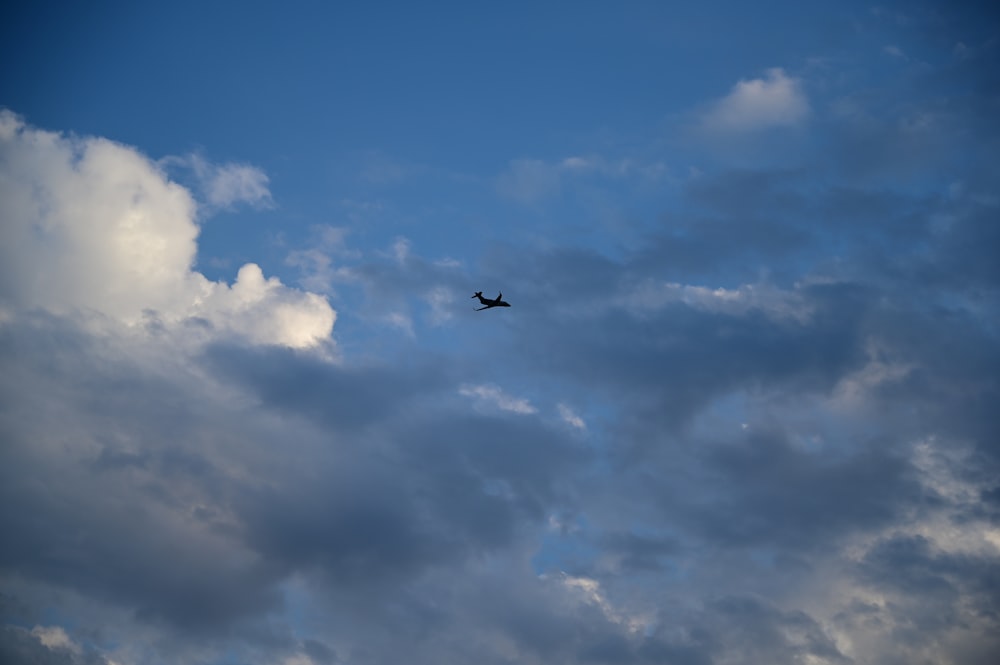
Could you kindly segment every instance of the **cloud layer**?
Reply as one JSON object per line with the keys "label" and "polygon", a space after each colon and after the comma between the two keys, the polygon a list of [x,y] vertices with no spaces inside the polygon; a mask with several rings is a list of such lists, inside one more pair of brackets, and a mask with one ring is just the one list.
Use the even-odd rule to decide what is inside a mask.
{"label": "cloud layer", "polygon": [[[639,156],[518,159],[461,205],[463,220],[507,199],[558,214],[560,196],[576,202],[563,235],[539,233],[534,216],[463,261],[410,237],[407,217],[365,245],[366,225],[316,228],[279,248],[310,293],[247,262],[229,283],[212,281],[196,269],[200,216],[196,198],[135,147],[38,130],[11,113],[0,114],[0,550],[0,661],[85,663],[490,664],[991,663],[1000,648],[1000,428],[993,411],[1000,398],[997,130],[979,66],[964,59],[913,71],[871,91],[849,76],[775,70],[741,82],[705,116],[706,128],[732,135],[796,126],[819,129],[812,139],[747,166],[711,160],[642,197],[649,173],[635,166],[675,159],[652,148]],[[205,166],[208,207],[270,199],[262,171]],[[621,215],[606,236],[580,232],[590,182]],[[501,286],[511,309],[473,312],[469,294]],[[387,200],[413,173],[380,180]],[[351,203],[389,217],[401,206]],[[458,197],[450,181],[439,197]]]}

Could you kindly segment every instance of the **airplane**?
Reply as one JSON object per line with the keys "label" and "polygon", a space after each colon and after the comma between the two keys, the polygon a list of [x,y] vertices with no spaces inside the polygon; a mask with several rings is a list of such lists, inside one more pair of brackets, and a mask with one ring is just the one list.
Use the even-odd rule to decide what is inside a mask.
{"label": "airplane", "polygon": [[498,292],[497,298],[492,300],[490,299],[484,298],[481,291],[474,293],[473,298],[479,298],[479,300],[484,306],[479,308],[475,308],[475,311],[482,311],[482,310],[494,307],[510,307],[510,304],[502,300],[502,292]]}

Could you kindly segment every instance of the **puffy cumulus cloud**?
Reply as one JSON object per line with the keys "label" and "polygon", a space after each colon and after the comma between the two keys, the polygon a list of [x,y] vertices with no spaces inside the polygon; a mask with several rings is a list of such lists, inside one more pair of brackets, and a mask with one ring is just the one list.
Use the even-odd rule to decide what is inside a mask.
{"label": "puffy cumulus cloud", "polygon": [[[277,344],[300,348],[314,346],[330,338],[336,314],[323,297],[284,286],[277,278],[266,279],[257,265],[245,264],[232,285],[211,281],[192,268],[197,248],[196,204],[189,191],[168,179],[159,167],[135,149],[104,139],[69,137],[31,127],[6,110],[0,114],[0,215],[4,221],[0,233],[0,296],[8,307],[44,309],[53,312],[94,314],[130,326],[151,320],[162,326],[239,336],[255,343]],[[219,196],[228,200],[239,187],[223,184]],[[224,168],[219,177],[230,183]]]}
{"label": "puffy cumulus cloud", "polygon": [[809,103],[799,81],[786,75],[782,68],[772,68],[761,78],[739,81],[728,95],[714,104],[702,118],[702,127],[711,132],[736,133],[749,132],[776,127],[797,125],[809,115]]}
{"label": "puffy cumulus cloud", "polygon": [[329,338],[335,321],[335,313],[323,296],[286,287],[275,277],[265,278],[259,266],[251,263],[243,266],[238,272],[237,279],[230,288],[203,281],[202,300],[197,304],[209,312],[209,321],[237,335],[244,336],[254,342],[283,345],[295,348],[305,348],[314,346]]}

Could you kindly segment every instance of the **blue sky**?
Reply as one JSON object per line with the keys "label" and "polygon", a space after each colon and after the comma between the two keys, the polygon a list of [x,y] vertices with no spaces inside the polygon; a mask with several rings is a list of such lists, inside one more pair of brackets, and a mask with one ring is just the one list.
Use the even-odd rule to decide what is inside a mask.
{"label": "blue sky", "polygon": [[[145,3],[106,2],[87,7],[40,2],[7,11],[0,29],[0,343],[0,661],[75,664],[679,663],[991,663],[1000,648],[1000,452],[997,447],[1000,178],[1000,16],[984,3],[520,3],[481,7],[463,3]],[[473,291],[502,292],[512,308],[474,313]]]}

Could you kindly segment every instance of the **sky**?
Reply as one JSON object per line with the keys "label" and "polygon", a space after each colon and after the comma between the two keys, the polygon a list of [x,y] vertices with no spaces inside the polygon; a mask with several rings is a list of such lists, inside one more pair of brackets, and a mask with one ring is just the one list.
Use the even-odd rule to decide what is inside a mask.
{"label": "sky", "polygon": [[[0,662],[60,665],[857,664],[992,664],[1000,650],[1000,76],[1000,14],[986,3],[905,2],[239,3],[14,3],[0,21]],[[512,307],[474,312],[476,291],[502,295]]]}

